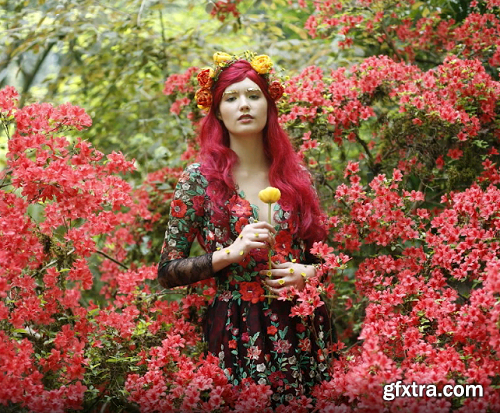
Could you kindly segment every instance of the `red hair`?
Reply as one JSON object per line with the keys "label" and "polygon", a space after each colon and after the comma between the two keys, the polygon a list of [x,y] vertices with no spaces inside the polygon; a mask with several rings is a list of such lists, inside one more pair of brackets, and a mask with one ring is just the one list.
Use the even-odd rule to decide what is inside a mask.
{"label": "red hair", "polygon": [[224,206],[225,202],[234,194],[235,184],[232,175],[233,166],[238,162],[238,156],[230,147],[229,134],[222,121],[217,118],[217,112],[225,89],[230,85],[248,78],[259,86],[268,102],[267,123],[263,131],[263,139],[265,155],[270,162],[269,179],[271,185],[280,189],[282,195],[280,203],[284,210],[292,210],[298,212],[298,218],[295,227],[290,229],[296,233],[310,246],[316,241],[323,240],[326,236],[326,231],[319,218],[323,216],[316,193],[313,188],[310,177],[293,148],[289,138],[279,124],[278,119],[278,111],[275,103],[269,94],[267,80],[256,72],[246,60],[239,60],[222,71],[212,88],[212,104],[208,113],[201,123],[200,134],[200,155],[202,171],[209,183],[208,191],[214,205],[214,219],[228,229],[228,214]]}

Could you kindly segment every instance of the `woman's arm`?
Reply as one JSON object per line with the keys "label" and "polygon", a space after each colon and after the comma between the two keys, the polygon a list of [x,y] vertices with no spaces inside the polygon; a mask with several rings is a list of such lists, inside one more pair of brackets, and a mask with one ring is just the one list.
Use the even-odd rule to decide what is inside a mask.
{"label": "woman's arm", "polygon": [[172,288],[178,286],[187,285],[206,279],[210,278],[215,274],[212,264],[212,253],[208,253],[200,256],[184,258],[167,261],[164,264],[160,263],[158,271],[158,282],[165,288]]}
{"label": "woman's arm", "polygon": [[232,263],[237,263],[244,259],[248,252],[255,248],[262,248],[275,243],[272,235],[277,231],[267,222],[259,222],[247,225],[231,245],[220,250],[195,257],[189,257],[192,243],[205,224],[205,211],[204,207],[207,182],[199,170],[199,166],[195,164],[187,168],[181,177],[176,187],[171,205],[169,222],[165,236],[165,240],[158,269],[158,281],[165,288],[187,285],[210,278],[216,273]]}
{"label": "woman's arm", "polygon": [[212,253],[196,257],[189,257],[192,243],[200,232],[204,221],[207,182],[201,173],[198,164],[188,166],[181,176],[176,186],[173,199],[170,206],[170,217],[165,235],[165,239],[158,270],[158,281],[164,288],[172,288],[177,286],[188,285],[212,277],[214,273],[212,266]]}
{"label": "woman's arm", "polygon": [[[186,285],[212,277],[217,272],[231,264],[240,262],[253,248],[263,248],[274,244],[274,239],[272,235],[277,231],[271,225],[263,221],[245,226],[241,233],[231,245],[215,252],[196,257],[183,258],[172,260],[168,260],[170,248],[166,247],[162,254],[162,258],[160,262],[158,274],[160,284],[166,288],[172,288],[177,286]],[[168,235],[165,242],[166,246],[173,241]],[[189,233],[185,239],[190,238]]]}

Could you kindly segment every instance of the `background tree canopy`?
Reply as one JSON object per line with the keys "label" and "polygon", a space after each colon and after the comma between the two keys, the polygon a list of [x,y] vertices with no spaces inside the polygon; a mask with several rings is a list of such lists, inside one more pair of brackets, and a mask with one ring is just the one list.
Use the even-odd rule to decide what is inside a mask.
{"label": "background tree canopy", "polygon": [[245,12],[238,19],[229,16],[223,23],[207,14],[211,6],[210,2],[184,0],[168,1],[105,1],[5,1],[0,22],[4,47],[0,55],[0,86],[13,85],[20,91],[22,105],[41,100],[59,103],[77,101],[93,117],[93,125],[85,137],[103,151],[120,150],[137,160],[142,172],[150,172],[162,166],[178,162],[178,155],[186,148],[186,140],[194,132],[169,111],[171,101],[162,94],[163,83],[170,74],[181,72],[191,66],[203,66],[210,63],[212,54],[219,49],[237,53],[248,49],[272,55],[274,60],[292,73],[314,61],[331,64],[336,57],[333,49],[318,46],[329,42],[310,40],[303,26],[308,13],[296,6],[288,7],[286,1],[262,2],[243,2],[237,6]]}

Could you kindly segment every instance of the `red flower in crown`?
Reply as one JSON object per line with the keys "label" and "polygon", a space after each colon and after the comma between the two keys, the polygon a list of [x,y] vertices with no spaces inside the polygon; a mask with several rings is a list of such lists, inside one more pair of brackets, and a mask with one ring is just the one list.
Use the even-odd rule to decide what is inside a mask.
{"label": "red flower in crown", "polygon": [[214,81],[214,70],[211,68],[207,68],[203,69],[198,73],[197,78],[199,84],[201,88],[205,88],[208,89],[213,85]]}
{"label": "red flower in crown", "polygon": [[284,93],[284,89],[282,85],[279,81],[273,81],[269,86],[269,93],[271,97],[274,101],[278,101],[283,95]]}

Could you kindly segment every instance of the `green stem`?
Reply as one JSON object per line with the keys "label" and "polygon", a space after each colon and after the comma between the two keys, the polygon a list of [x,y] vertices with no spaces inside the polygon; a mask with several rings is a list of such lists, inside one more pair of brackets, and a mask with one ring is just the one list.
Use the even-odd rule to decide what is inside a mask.
{"label": "green stem", "polygon": [[[270,271],[272,269],[271,254],[272,254],[271,247],[269,247],[268,252],[268,263]],[[268,203],[268,221],[272,226],[271,213],[271,203]]]}

